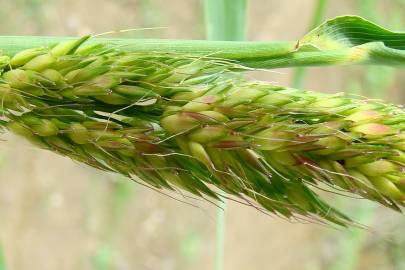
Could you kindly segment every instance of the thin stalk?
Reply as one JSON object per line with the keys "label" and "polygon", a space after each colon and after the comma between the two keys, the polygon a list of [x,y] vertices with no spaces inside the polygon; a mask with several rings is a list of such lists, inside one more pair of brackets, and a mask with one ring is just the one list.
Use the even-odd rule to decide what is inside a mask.
{"label": "thin stalk", "polygon": [[[164,25],[165,25],[165,20],[164,15],[166,15],[161,12],[160,6],[156,6],[156,2],[149,0],[143,0],[139,1],[139,8],[136,9],[136,13],[135,16],[141,18],[141,27],[148,28],[158,27]],[[132,37],[137,38],[143,38],[147,35],[148,31],[135,31],[132,36]]]}
{"label": "thin stalk", "polygon": [[[344,238],[340,245],[339,250],[340,250],[339,259],[335,261],[329,270],[353,270],[357,269],[358,264],[361,250],[366,239],[367,234],[367,230],[354,228],[348,230],[344,232]],[[374,216],[375,205],[370,203],[365,203],[360,205],[355,211],[356,220],[363,224],[369,224],[373,220]]]}
{"label": "thin stalk", "polygon": [[215,268],[216,270],[220,270],[224,269],[224,262],[225,246],[225,242],[226,220],[225,212],[226,208],[226,204],[227,203],[223,202],[219,206],[223,208],[218,208],[217,213],[216,234],[216,253]]}
{"label": "thin stalk", "polygon": [[8,269],[6,267],[5,258],[2,247],[1,246],[0,244],[0,270],[4,270]]}
{"label": "thin stalk", "polygon": [[[327,6],[327,0],[317,0],[315,7],[308,30],[310,30],[314,28],[320,24],[324,18]],[[303,86],[306,73],[306,72],[305,68],[301,67],[297,67],[299,68],[296,68],[294,73],[292,83],[293,87],[297,88],[301,88]]]}
{"label": "thin stalk", "polygon": [[206,0],[204,5],[207,36],[209,40],[241,41],[245,39],[246,28],[247,2],[246,0]]}
{"label": "thin stalk", "polygon": [[114,239],[116,235],[116,229],[124,216],[124,211],[128,204],[129,200],[133,198],[133,191],[134,185],[129,181],[121,176],[117,176],[115,180],[111,185],[111,194],[107,204],[109,208],[107,222],[102,232],[103,244],[98,248],[94,257],[94,265],[95,269],[99,270],[106,269],[111,269],[114,262],[114,255],[116,251],[114,244]]}
{"label": "thin stalk", "polygon": [[[208,40],[224,40],[239,41],[245,39],[246,28],[247,0],[206,0],[204,8],[205,12],[205,17],[207,37]],[[225,229],[226,217],[225,215],[226,203],[222,201],[217,211],[216,254],[216,260],[215,269],[220,270],[224,269],[225,234]]]}
{"label": "thin stalk", "polygon": [[[405,32],[392,32],[360,17],[354,16],[341,16],[324,23],[297,41],[291,42],[262,42],[228,41],[178,40],[93,38],[88,43],[102,43],[110,47],[120,47],[124,51],[140,53],[148,53],[152,52],[161,53],[191,54],[198,56],[207,56],[226,59],[247,67],[263,69],[308,66],[363,64],[383,65],[401,67],[405,67]],[[26,36],[22,37],[10,36],[0,37],[0,48],[5,55],[13,56],[18,52],[25,49],[50,45],[60,41],[72,39],[74,37],[38,37]],[[245,30],[243,29],[238,32],[236,30],[234,40],[240,39]],[[229,19],[225,21],[233,21],[226,27],[238,26],[237,19]],[[244,19],[239,13],[235,13],[237,18]],[[218,9],[212,9],[216,18]],[[225,31],[222,27],[216,29],[221,32]]]}
{"label": "thin stalk", "polygon": [[[252,60],[256,58],[267,59],[284,56],[291,52],[294,48],[296,42],[258,42],[236,41],[188,40],[154,39],[107,38],[93,38],[88,41],[90,43],[102,43],[116,47],[118,46],[127,51],[143,53],[141,52],[160,51],[178,53],[204,55],[212,55],[219,58],[224,58],[232,60]],[[12,56],[22,50],[32,48],[52,45],[59,42],[68,40],[77,39],[77,37],[26,36],[0,36],[0,48],[3,53]]]}
{"label": "thin stalk", "polygon": [[30,0],[25,4],[26,12],[26,13],[34,23],[36,27],[36,32],[39,33],[43,32],[43,30],[45,26],[45,22],[43,14],[44,14],[44,4],[42,0]]}

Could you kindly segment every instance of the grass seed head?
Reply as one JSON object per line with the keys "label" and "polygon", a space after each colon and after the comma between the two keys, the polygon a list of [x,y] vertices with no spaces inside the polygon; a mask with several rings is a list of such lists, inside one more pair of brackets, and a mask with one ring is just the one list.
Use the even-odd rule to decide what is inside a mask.
{"label": "grass seed head", "polygon": [[135,175],[152,187],[173,190],[180,188],[197,196],[218,199],[217,188],[243,201],[247,198],[253,203],[275,214],[287,217],[310,216],[343,226],[351,221],[320,198],[313,187],[321,184],[361,196],[395,209],[404,204],[405,196],[404,152],[405,138],[403,134],[404,111],[396,106],[340,95],[323,94],[276,86],[263,82],[249,82],[241,76],[241,68],[228,61],[187,55],[126,52],[118,48],[108,49],[101,44],[82,45],[86,38],[60,43],[51,48],[30,49],[17,54],[4,64],[1,76],[0,95],[8,129],[41,146],[102,170],[118,172],[130,177]]}

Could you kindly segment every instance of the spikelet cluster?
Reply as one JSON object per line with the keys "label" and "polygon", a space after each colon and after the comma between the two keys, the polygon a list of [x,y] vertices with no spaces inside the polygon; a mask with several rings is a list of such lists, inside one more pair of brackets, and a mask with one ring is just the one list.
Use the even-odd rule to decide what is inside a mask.
{"label": "spikelet cluster", "polygon": [[[156,189],[181,190],[209,200],[217,200],[228,196],[271,213],[289,218],[307,216],[327,222],[343,225],[350,223],[350,219],[317,196],[317,186],[325,186],[372,200],[397,210],[405,201],[405,133],[405,115],[403,109],[390,104],[337,94],[325,94],[288,88],[244,79],[242,75],[244,68],[226,60],[169,53],[135,53],[94,43],[85,46],[85,38],[61,43],[49,48],[35,48],[23,51],[11,57],[1,56],[0,96],[3,119],[1,125],[39,146],[102,170],[113,171],[128,176]],[[217,195],[220,189],[227,195]]]}

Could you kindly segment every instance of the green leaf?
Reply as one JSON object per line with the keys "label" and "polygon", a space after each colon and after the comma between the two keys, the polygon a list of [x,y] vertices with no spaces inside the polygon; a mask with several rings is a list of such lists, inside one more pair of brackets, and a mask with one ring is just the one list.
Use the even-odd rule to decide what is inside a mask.
{"label": "green leaf", "polygon": [[385,47],[389,49],[401,50],[405,50],[405,33],[398,33],[392,32],[360,17],[356,16],[342,16],[326,22],[312,31],[303,38],[301,40],[301,46],[306,44],[313,45],[322,50],[345,49],[375,42],[380,43]]}
{"label": "green leaf", "polygon": [[350,16],[344,16],[327,22],[308,34],[301,40],[299,50],[312,45],[318,52],[325,52],[325,56],[330,52],[335,54],[336,56],[341,55],[341,57],[331,58],[331,63],[342,64],[362,63],[367,64],[392,65],[399,65],[403,66],[405,63],[405,33],[395,33],[370,22],[360,17]]}

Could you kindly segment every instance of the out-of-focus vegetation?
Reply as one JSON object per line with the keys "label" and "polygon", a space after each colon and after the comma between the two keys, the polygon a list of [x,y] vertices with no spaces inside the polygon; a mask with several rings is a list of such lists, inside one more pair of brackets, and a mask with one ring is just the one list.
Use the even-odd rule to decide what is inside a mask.
{"label": "out-of-focus vegetation", "polygon": [[[57,156],[37,150],[13,137],[5,137],[6,142],[0,141],[0,247],[0,270],[11,269],[132,269],[213,269],[215,262],[215,208],[202,204],[195,208],[187,206],[114,175],[105,175]],[[307,269],[358,270],[368,269],[391,270],[405,269],[405,217],[360,201],[347,199],[340,202],[342,208],[350,210],[357,220],[370,226],[369,230],[336,231],[316,225],[290,224],[230,203],[226,213],[226,240],[224,252],[224,269],[246,269],[269,268],[277,270],[303,268]],[[161,0],[119,0],[115,1],[93,0],[16,0],[0,2],[0,15],[3,19],[0,28],[0,35],[81,35],[85,33],[100,33],[116,29],[166,27],[167,29],[127,32],[125,37],[204,38],[203,1]],[[381,67],[334,68],[306,70],[304,87],[316,90],[349,90],[356,94],[377,98],[383,97],[395,103],[403,102],[404,71]],[[317,6],[315,0],[272,1],[250,0],[248,38],[257,40],[296,39],[312,24]],[[390,28],[404,31],[404,0],[342,0],[323,6],[325,19],[343,14],[357,14]],[[282,70],[258,75],[262,78],[284,84],[291,84],[291,71]],[[296,77],[297,83],[301,84],[302,77]]]}
{"label": "out-of-focus vegetation", "polygon": [[3,253],[3,250],[0,244],[0,270],[6,270],[6,266],[5,257]]}

